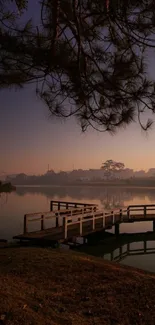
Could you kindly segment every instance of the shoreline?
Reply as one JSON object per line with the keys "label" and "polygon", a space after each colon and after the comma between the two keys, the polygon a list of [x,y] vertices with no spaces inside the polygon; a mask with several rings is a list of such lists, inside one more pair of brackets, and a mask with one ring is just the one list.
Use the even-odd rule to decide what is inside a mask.
{"label": "shoreline", "polygon": [[1,293],[0,297],[1,313],[1,318],[3,315],[4,324],[21,325],[31,324],[40,325],[95,325],[109,325],[113,324],[118,325],[127,325],[132,324],[143,325],[155,323],[155,311],[154,307],[155,295],[155,274],[119,264],[106,261],[101,258],[93,257],[85,254],[57,249],[33,248],[27,248],[22,247],[16,248],[0,249],[0,287]]}
{"label": "shoreline", "polygon": [[137,185],[127,185],[121,184],[123,185],[113,184],[103,184],[99,183],[97,184],[68,184],[56,185],[58,184],[52,185],[19,185],[15,185],[17,189],[18,188],[53,188],[76,187],[89,187],[87,188],[97,187],[102,188],[100,187],[107,188],[107,187],[114,188],[122,188],[131,189],[129,188],[138,189],[151,189],[155,190],[155,186],[149,186],[141,185],[143,186]]}

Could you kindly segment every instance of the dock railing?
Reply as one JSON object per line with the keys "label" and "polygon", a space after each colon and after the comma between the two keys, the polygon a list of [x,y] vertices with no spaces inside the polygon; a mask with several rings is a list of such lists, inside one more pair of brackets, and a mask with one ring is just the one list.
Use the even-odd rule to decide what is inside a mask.
{"label": "dock railing", "polygon": [[55,223],[56,227],[59,227],[63,216],[68,216],[72,218],[80,214],[85,214],[89,212],[90,213],[93,211],[97,211],[97,206],[95,205],[90,205],[88,206],[82,206],[81,208],[75,207],[77,208],[72,208],[56,210],[51,211],[34,213],[26,214],[24,216],[24,227],[23,232],[24,234],[28,232],[28,224],[31,223],[35,222],[40,221],[40,229],[41,231],[45,229],[45,220],[52,219],[56,222]]}
{"label": "dock railing", "polygon": [[127,216],[130,218],[133,214],[134,211],[134,215],[139,214],[141,213],[144,217],[148,215],[149,214],[151,214],[147,212],[154,212],[155,215],[155,204],[150,204],[146,205],[131,205],[127,207]]}
{"label": "dock railing", "polygon": [[97,207],[99,205],[95,204],[85,203],[80,202],[76,202],[60,201],[59,201],[54,200],[50,201],[50,210],[53,211],[56,206],[57,211],[58,210],[60,210],[62,208],[68,209],[71,208],[80,208],[88,206],[92,207],[92,206],[96,207],[95,206]]}
{"label": "dock railing", "polygon": [[127,211],[127,209],[122,209],[118,210],[112,211],[110,213],[106,213],[102,211],[93,211],[92,213],[82,214],[78,215],[78,220],[76,220],[76,221],[69,216],[63,217],[63,227],[64,239],[67,239],[68,237],[68,232],[71,228],[74,225],[78,225],[79,230],[79,234],[81,237],[84,233],[83,232],[84,224],[90,222],[91,224],[92,229],[90,230],[95,231],[98,227],[96,221],[100,220],[100,228],[104,228],[103,229],[107,226],[116,224],[117,223],[122,222],[123,215],[124,214],[122,213]]}
{"label": "dock railing", "polygon": [[[95,231],[98,227],[97,222],[100,220],[103,230],[107,224],[115,225],[114,224],[132,220],[134,221],[138,217],[142,219],[149,219],[149,217],[154,216],[155,218],[155,204],[143,205],[131,205],[125,208],[108,212],[104,212],[103,210],[99,210],[98,206],[94,204],[88,204],[70,202],[66,202],[52,201],[56,204],[61,203],[62,205],[59,210],[55,210],[44,212],[26,214],[24,217],[24,226],[23,233],[25,234],[29,232],[28,227],[28,223],[40,221],[40,227],[39,231],[42,231],[46,229],[46,225],[45,224],[46,220],[50,219],[54,221],[52,228],[57,227],[63,226],[64,238],[67,239],[69,229],[74,225],[78,225],[80,237],[83,233],[83,229],[85,226],[86,222],[90,222],[91,227],[91,231]],[[67,206],[69,208],[63,208]]]}

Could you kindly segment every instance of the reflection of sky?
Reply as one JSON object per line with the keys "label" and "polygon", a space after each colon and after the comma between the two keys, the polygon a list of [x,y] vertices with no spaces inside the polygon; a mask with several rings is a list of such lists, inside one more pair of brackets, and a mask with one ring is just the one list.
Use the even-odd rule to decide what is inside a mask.
{"label": "reflection of sky", "polygon": [[155,253],[151,255],[145,255],[133,256],[129,256],[124,259],[121,264],[132,266],[137,268],[141,269],[155,273]]}
{"label": "reflection of sky", "polygon": [[[75,168],[100,168],[102,162],[109,158],[124,162],[126,166],[136,169],[146,169],[155,166],[154,140],[155,132],[155,128],[149,132],[148,136],[142,133],[139,126],[135,124],[125,130],[121,130],[115,136],[111,136],[107,133],[103,134],[97,133],[91,129],[85,134],[81,134],[80,128],[76,123],[74,119],[70,119],[66,123],[59,120],[49,118],[48,110],[40,100],[36,98],[34,86],[27,86],[22,90],[5,90],[1,91],[0,96],[1,105],[0,110],[0,149],[3,155],[1,155],[0,170],[9,173],[23,172],[39,174],[45,172],[49,163],[51,169],[59,170],[61,169],[68,170]],[[38,1],[30,2],[29,13],[33,15],[35,21],[38,14],[37,5]],[[154,58],[151,52],[149,58],[150,72],[151,76],[155,76],[155,71]]]}

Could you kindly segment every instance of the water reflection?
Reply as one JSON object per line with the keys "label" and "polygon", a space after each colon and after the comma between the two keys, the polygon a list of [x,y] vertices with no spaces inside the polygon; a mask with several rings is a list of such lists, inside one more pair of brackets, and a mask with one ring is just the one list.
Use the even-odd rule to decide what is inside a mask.
{"label": "water reflection", "polygon": [[9,196],[9,193],[0,193],[0,204],[1,208],[2,206],[7,204]]}
{"label": "water reflection", "polygon": [[143,269],[148,271],[155,272],[155,232],[151,231],[151,232],[127,234],[120,234],[117,238],[111,235],[111,236],[105,239],[101,238],[99,243],[98,238],[90,237],[88,241],[88,245],[84,246],[81,246],[78,250],[94,256],[102,257],[107,260],[121,263],[125,265],[128,265]]}
{"label": "water reflection", "polygon": [[26,186],[24,187],[17,187],[16,194],[21,197],[28,194],[35,195],[41,195],[47,197],[47,198],[56,197],[59,199],[69,197],[72,201],[76,199],[80,201],[87,200],[89,201],[94,200],[98,201],[101,205],[106,207],[117,206],[124,206],[126,203],[134,201],[139,202],[145,202],[150,203],[155,202],[155,189],[151,188],[150,189],[144,188],[132,188],[110,187],[109,188],[103,187],[98,187],[94,186],[90,187],[72,186],[53,186],[55,187],[50,186],[46,186],[42,187],[38,186]]}

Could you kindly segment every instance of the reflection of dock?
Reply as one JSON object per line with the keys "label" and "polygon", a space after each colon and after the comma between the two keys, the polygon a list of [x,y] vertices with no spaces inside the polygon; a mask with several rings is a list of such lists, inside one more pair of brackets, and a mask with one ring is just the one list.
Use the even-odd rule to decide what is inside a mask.
{"label": "reflection of dock", "polygon": [[[106,251],[104,255],[110,254],[110,260],[119,262],[126,258],[128,256],[133,256],[146,255],[155,254],[155,236],[155,232],[145,232],[147,233],[142,233],[124,234],[120,234],[118,238],[119,239],[112,242],[114,243],[109,243],[110,245],[106,247]],[[136,243],[138,243],[142,244],[140,248],[132,248],[132,245]],[[148,247],[148,242],[152,242],[153,240],[154,246],[154,247]]]}
{"label": "reflection of dock", "polygon": [[[115,235],[119,235],[119,229],[121,223],[125,223],[145,221],[153,221],[153,228],[155,231],[155,205],[138,205],[130,206],[126,208],[113,211],[106,213],[102,210],[99,210],[98,205],[84,203],[72,202],[51,201],[51,210],[47,212],[34,213],[25,215],[24,218],[24,229],[23,234],[14,237],[14,239],[25,240],[43,240],[64,242],[65,241],[71,240],[75,237],[87,237],[89,234],[105,230],[110,228],[115,227]],[[31,224],[39,225],[39,229],[30,232],[28,227]],[[58,209],[53,210],[54,205]],[[49,220],[51,223],[49,226]]]}

